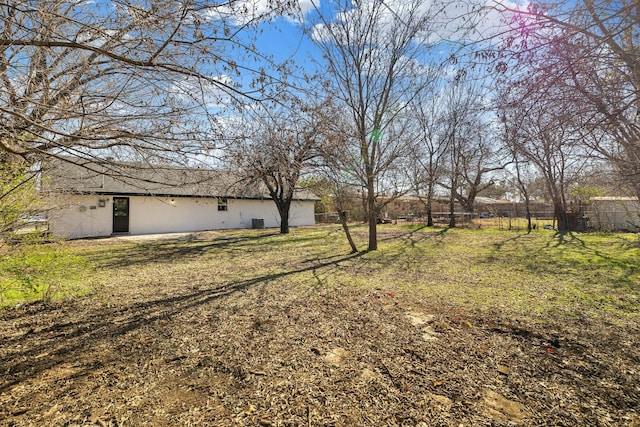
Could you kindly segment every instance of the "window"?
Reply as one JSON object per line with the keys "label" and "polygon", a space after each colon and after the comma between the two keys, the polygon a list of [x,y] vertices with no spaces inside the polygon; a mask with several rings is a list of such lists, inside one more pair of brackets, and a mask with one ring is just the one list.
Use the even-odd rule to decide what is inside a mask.
{"label": "window", "polygon": [[225,198],[219,198],[218,201],[218,211],[226,211],[228,210],[227,199]]}

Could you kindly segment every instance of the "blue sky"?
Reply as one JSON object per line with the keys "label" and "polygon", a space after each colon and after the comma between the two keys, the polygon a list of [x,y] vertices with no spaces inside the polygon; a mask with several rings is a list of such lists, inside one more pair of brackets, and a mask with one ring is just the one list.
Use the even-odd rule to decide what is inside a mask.
{"label": "blue sky", "polygon": [[[312,1],[321,1],[320,6],[326,13],[329,4],[329,0],[299,0],[305,14],[294,17],[277,16],[258,25],[258,29],[250,27],[248,31],[240,33],[240,39],[255,44],[258,51],[272,57],[276,66],[293,58],[297,66],[302,67],[311,75],[317,68],[317,64],[322,62],[321,55],[308,35],[303,34],[303,28],[311,28],[314,13]],[[459,29],[461,20],[455,17],[465,16],[465,22],[474,21],[482,34],[495,33],[500,28],[507,28],[501,22],[501,17],[494,7],[499,4],[492,0],[468,0],[464,2],[445,0],[423,0],[423,6],[426,11],[437,1],[445,2],[446,8],[438,7],[440,14],[434,24],[445,41],[441,42],[433,50],[437,62],[441,62],[449,56],[452,50],[461,41],[477,40],[481,37],[476,33],[463,35]],[[227,83],[233,82],[243,84],[244,90],[248,90],[248,83],[258,75],[250,70],[259,70],[260,65],[245,57],[234,58],[249,69],[241,72],[239,76],[218,75],[218,79]],[[244,3],[251,4],[250,9],[262,15],[268,11],[267,0],[237,0],[234,5],[241,8]],[[226,95],[212,86],[209,107],[213,109],[224,108]],[[358,0],[359,7],[365,7],[374,2],[383,2],[387,8],[397,8],[407,0]],[[228,10],[226,16],[238,16],[238,22],[253,18]],[[504,3],[511,7],[526,7],[526,3],[517,4],[510,0],[505,0]],[[263,64],[270,75],[276,75],[271,66]],[[445,70],[453,75],[455,70]],[[186,84],[186,91],[191,85]],[[254,95],[260,97],[259,93],[255,92]]]}
{"label": "blue sky", "polygon": [[[442,11],[434,24],[440,36],[448,42],[442,43],[443,49],[448,50],[447,46],[451,46],[452,42],[469,41],[475,41],[506,28],[501,20],[503,16],[496,10],[501,3],[514,8],[525,8],[528,3],[520,1],[516,2],[509,0],[469,0],[464,2],[444,0],[424,0],[424,10],[428,10],[436,1],[442,3],[435,8]],[[262,32],[256,40],[256,45],[259,51],[273,56],[276,64],[294,57],[300,66],[311,67],[314,58],[320,61],[319,53],[311,39],[302,33],[302,26],[310,27],[310,17],[314,15],[313,5],[316,1],[325,11],[329,2],[325,0],[302,0],[298,2],[303,14],[297,17],[298,21],[283,17],[261,24],[260,28]],[[250,4],[252,9],[264,14],[268,9],[267,0],[242,0],[241,3]],[[358,0],[359,7],[365,7],[368,2],[383,2],[390,9],[396,8],[406,0]],[[478,30],[465,35],[460,29],[463,25],[469,25],[470,21],[474,23]]]}
{"label": "blue sky", "polygon": [[307,36],[303,34],[300,24],[291,22],[285,19],[281,18],[273,22],[267,23],[262,25],[263,33],[259,35],[256,41],[256,46],[259,51],[273,55],[275,61],[278,63],[294,58],[302,63],[309,62],[310,57],[317,57],[318,52],[313,43]]}

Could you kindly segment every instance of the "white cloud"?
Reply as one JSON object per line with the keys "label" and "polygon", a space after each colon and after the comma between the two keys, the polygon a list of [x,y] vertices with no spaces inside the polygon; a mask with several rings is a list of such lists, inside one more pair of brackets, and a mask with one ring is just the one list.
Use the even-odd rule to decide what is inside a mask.
{"label": "white cloud", "polygon": [[279,17],[283,17],[292,22],[302,22],[306,14],[313,10],[313,0],[300,0],[293,2],[282,0],[278,1],[268,0],[236,0],[227,4],[213,7],[208,10],[206,16],[212,19],[218,19],[229,20],[236,25],[245,25],[252,22],[258,22]]}
{"label": "white cloud", "polygon": [[[373,13],[377,14],[376,25],[382,33],[387,28],[391,29],[394,21],[407,22],[415,22],[416,17],[423,16],[428,17],[422,36],[425,43],[437,43],[443,41],[453,41],[457,42],[486,40],[499,34],[508,29],[508,23],[512,15],[507,9],[526,9],[528,3],[518,3],[508,0],[470,0],[464,1],[442,0],[425,0],[413,7],[411,1],[403,0],[359,0],[356,8],[337,14],[334,19],[338,23],[355,22],[358,18],[358,14],[362,13],[366,16]],[[316,40],[322,40],[327,38],[328,30],[325,24],[317,24],[313,29],[312,37]]]}
{"label": "white cloud", "polygon": [[506,10],[511,9],[526,9],[528,3],[520,4],[507,0],[470,0],[461,2],[442,0],[435,0],[434,5],[438,10],[435,20],[437,25],[435,31],[440,39],[459,42],[466,41],[476,41],[487,40],[504,32],[509,28],[508,24],[512,17],[512,13]]}
{"label": "white cloud", "polygon": [[314,1],[312,0],[299,0],[298,3],[299,8],[304,17],[305,16],[311,11],[314,10]]}

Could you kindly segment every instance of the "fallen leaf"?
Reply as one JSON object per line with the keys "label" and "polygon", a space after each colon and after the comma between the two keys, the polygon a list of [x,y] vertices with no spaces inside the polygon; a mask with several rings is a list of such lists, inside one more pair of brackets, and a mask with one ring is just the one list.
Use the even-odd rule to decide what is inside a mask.
{"label": "fallen leaf", "polygon": [[259,424],[262,426],[272,426],[273,424],[270,419],[266,418],[262,418],[259,420]]}
{"label": "fallen leaf", "polygon": [[442,409],[448,410],[452,407],[453,403],[452,400],[445,396],[440,395],[431,393],[428,393],[429,396],[442,407],[444,408]]}
{"label": "fallen leaf", "polygon": [[349,355],[348,351],[342,348],[335,348],[323,357],[325,361],[336,366],[340,366],[343,362]]}
{"label": "fallen leaf", "polygon": [[486,390],[483,402],[488,410],[488,413],[495,419],[502,420],[505,418],[513,423],[518,423],[524,415],[523,413],[524,407],[521,403],[510,400],[499,394],[491,390]]}
{"label": "fallen leaf", "polygon": [[502,374],[504,375],[508,375],[510,374],[510,370],[509,367],[502,365],[498,365],[497,367],[497,371]]}
{"label": "fallen leaf", "polygon": [[49,409],[45,414],[45,417],[49,417],[59,411],[60,405],[56,403],[56,404]]}
{"label": "fallen leaf", "polygon": [[365,380],[370,380],[376,378],[376,373],[371,370],[367,368],[364,368],[361,372],[360,379]]}

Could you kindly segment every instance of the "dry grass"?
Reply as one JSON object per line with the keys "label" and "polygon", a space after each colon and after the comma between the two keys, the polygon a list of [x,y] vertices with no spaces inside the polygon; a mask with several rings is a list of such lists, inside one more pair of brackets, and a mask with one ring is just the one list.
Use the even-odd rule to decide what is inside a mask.
{"label": "dry grass", "polygon": [[[66,249],[89,260],[93,294],[55,305],[30,304],[0,312],[0,366],[4,375],[0,388],[0,425],[272,425],[276,426],[575,425],[639,425],[640,386],[638,382],[640,285],[637,238],[629,235],[560,235],[541,230],[530,235],[506,231],[434,230],[385,225],[381,227],[380,251],[352,255],[338,227],[295,229],[290,236],[279,236],[268,230],[208,232],[166,240],[103,240],[67,242]],[[355,227],[356,239],[365,242],[364,229]]]}

